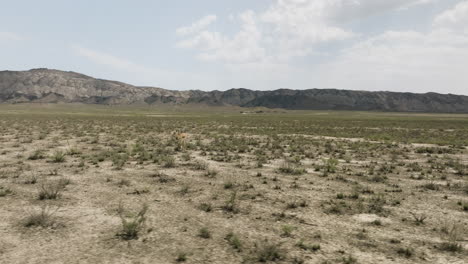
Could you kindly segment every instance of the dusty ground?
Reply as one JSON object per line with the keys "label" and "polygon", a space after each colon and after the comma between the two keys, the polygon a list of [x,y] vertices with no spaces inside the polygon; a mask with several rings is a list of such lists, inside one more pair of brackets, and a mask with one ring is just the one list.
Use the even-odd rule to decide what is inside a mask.
{"label": "dusty ground", "polygon": [[[468,177],[468,150],[465,144],[434,145],[422,129],[415,140],[420,144],[408,143],[406,139],[376,140],[375,134],[337,137],[324,131],[299,134],[291,118],[259,122],[258,127],[242,123],[251,116],[204,118],[166,116],[157,112],[152,116],[71,114],[67,115],[58,112],[37,114],[27,112],[21,113],[0,114],[0,263],[248,263],[267,262],[290,263],[466,263],[468,259]],[[438,130],[441,137],[468,129],[466,123],[456,124],[448,131]],[[123,221],[137,221],[134,237],[123,231]],[[388,130],[380,127],[369,127],[379,122],[360,125],[365,130]],[[54,197],[41,197],[41,192],[49,194],[55,189],[58,194]],[[176,135],[176,131],[186,132],[186,139]],[[394,125],[394,129],[406,129],[405,125]],[[148,210],[137,217],[145,204]]]}

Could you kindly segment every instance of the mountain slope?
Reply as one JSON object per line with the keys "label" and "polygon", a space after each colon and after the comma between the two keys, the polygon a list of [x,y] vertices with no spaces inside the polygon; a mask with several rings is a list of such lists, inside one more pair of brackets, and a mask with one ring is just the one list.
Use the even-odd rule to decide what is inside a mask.
{"label": "mountain slope", "polygon": [[260,107],[309,110],[362,110],[385,111],[432,112],[468,113],[468,96],[452,95],[446,95],[434,93],[419,94],[407,93],[354,91],[347,90],[325,89],[294,90],[282,89],[271,91],[256,91],[245,89],[233,89],[226,91],[215,91],[207,92],[195,90],[185,91],[173,91],[155,87],[139,87],[119,82],[93,78],[79,73],[45,69],[35,69],[28,71],[0,71],[0,103],[59,103],[112,104],[147,104],[151,105],[166,104],[183,104],[230,105],[246,107]]}

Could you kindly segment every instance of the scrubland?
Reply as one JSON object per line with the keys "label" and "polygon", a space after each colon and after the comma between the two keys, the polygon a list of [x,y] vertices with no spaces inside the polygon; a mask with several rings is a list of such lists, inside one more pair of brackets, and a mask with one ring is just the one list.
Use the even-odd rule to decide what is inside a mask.
{"label": "scrubland", "polygon": [[264,110],[241,113],[239,109],[188,109],[170,110],[75,106],[20,106],[0,106],[0,263],[320,263],[466,263],[468,255],[468,115]]}

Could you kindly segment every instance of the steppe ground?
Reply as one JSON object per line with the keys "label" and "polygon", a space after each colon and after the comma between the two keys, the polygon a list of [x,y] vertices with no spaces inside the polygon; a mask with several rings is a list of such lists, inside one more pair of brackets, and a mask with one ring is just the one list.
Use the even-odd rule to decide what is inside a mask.
{"label": "steppe ground", "polygon": [[266,110],[211,108],[175,109],[107,107],[68,105],[0,105],[0,263],[330,263],[468,263],[468,115],[305,111]]}

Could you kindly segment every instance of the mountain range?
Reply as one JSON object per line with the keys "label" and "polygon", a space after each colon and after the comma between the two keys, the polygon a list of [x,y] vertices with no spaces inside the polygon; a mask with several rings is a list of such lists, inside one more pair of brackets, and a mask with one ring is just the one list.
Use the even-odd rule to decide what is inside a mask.
{"label": "mountain range", "polygon": [[175,105],[192,104],[199,104],[211,106],[232,106],[278,108],[296,110],[348,110],[371,111],[420,112],[468,113],[468,96],[448,94],[428,93],[423,94],[392,92],[376,92],[332,89],[311,89],[303,90],[281,89],[270,91],[258,91],[241,88],[224,91],[203,91],[197,90],[177,91],[154,87],[146,87],[136,86],[120,82],[93,78],[79,73],[40,68],[27,71],[0,71],[0,103],[73,103],[115,105],[152,105],[171,104]]}

